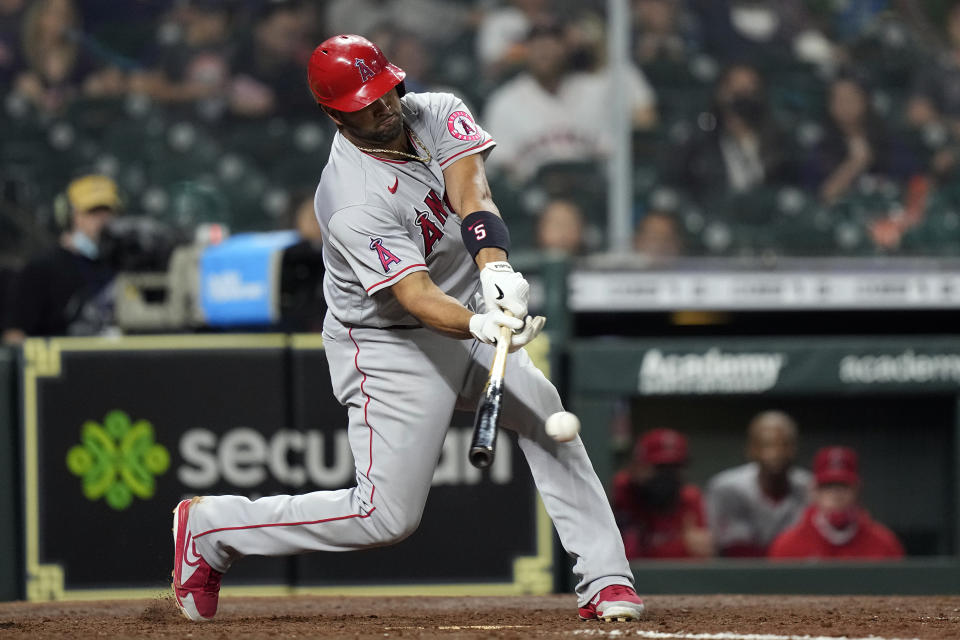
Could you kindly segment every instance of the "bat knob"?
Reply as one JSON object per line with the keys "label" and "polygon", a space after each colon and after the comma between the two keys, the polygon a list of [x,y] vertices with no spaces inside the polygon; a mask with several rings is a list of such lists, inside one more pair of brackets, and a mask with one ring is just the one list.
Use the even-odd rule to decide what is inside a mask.
{"label": "bat knob", "polygon": [[492,447],[487,447],[477,446],[471,448],[468,456],[469,460],[474,467],[482,469],[490,466],[494,460],[495,452]]}

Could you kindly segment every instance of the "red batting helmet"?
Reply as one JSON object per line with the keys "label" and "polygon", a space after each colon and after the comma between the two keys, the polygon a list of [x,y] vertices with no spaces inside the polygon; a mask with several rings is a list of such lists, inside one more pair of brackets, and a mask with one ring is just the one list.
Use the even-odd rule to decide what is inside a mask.
{"label": "red batting helmet", "polygon": [[308,83],[317,103],[340,111],[353,112],[366,107],[403,81],[405,73],[402,69],[388,62],[381,50],[369,40],[357,35],[338,35],[324,41],[313,52],[308,64]]}

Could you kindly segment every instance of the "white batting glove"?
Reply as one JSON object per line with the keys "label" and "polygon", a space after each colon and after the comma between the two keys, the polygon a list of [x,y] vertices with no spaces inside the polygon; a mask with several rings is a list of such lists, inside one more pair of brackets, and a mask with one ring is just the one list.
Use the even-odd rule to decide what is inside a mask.
{"label": "white batting glove", "polygon": [[540,334],[547,319],[543,316],[530,317],[528,314],[525,319],[523,328],[518,332],[514,333],[511,339],[511,344],[508,351],[511,353],[521,348],[529,343]]}
{"label": "white batting glove", "polygon": [[506,326],[513,332],[522,330],[525,322],[519,318],[510,317],[498,308],[485,313],[472,315],[469,322],[469,330],[476,339],[487,344],[495,345],[499,337],[501,327]]}
{"label": "white batting glove", "polygon": [[532,317],[528,315],[524,321],[508,316],[501,311],[497,310],[472,316],[470,322],[470,331],[476,339],[487,344],[495,345],[500,335],[500,327],[505,326],[511,329],[511,341],[508,350],[511,353],[530,343],[541,332],[546,320],[543,316]]}
{"label": "white batting glove", "polygon": [[504,261],[486,263],[480,273],[480,277],[486,310],[505,309],[518,318],[526,317],[528,311],[529,289],[529,284],[519,272],[515,272],[510,264]]}

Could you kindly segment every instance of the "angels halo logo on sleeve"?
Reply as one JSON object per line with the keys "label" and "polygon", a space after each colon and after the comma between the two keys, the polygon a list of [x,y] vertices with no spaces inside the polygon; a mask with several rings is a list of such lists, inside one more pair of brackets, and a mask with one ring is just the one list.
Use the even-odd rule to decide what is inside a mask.
{"label": "angels halo logo on sleeve", "polygon": [[448,118],[447,124],[449,133],[454,137],[462,141],[473,141],[480,140],[483,134],[468,112],[462,110],[453,112]]}

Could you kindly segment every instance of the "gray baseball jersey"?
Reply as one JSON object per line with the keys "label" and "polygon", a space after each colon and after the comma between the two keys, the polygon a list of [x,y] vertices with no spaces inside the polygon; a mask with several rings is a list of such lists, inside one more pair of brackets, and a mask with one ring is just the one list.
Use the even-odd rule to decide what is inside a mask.
{"label": "gray baseball jersey", "polygon": [[[355,488],[249,500],[240,496],[208,496],[191,508],[189,526],[197,552],[215,569],[225,572],[236,559],[246,555],[283,555],[313,551],[343,551],[392,544],[417,529],[454,408],[475,410],[495,349],[475,340],[453,340],[421,326],[384,290],[414,270],[426,270],[443,291],[469,304],[479,288],[479,272],[459,239],[459,218],[444,201],[443,169],[456,159],[488,150],[494,145],[457,98],[444,94],[406,95],[403,100],[405,121],[432,157],[429,163],[383,160],[365,154],[340,135],[336,137],[317,192],[316,211],[324,233],[325,289],[329,308],[323,334],[334,394],[348,409],[348,434],[355,463]],[[566,551],[576,559],[577,593],[581,607],[602,588],[614,584],[632,584],[633,578],[609,503],[579,437],[559,444],[544,433],[544,420],[563,409],[557,390],[532,363],[523,349],[508,356],[501,426],[515,431],[537,487]]]}
{"label": "gray baseball jersey", "polygon": [[733,546],[745,545],[765,550],[779,533],[791,526],[799,519],[808,503],[812,477],[809,471],[795,467],[788,472],[790,491],[784,498],[775,502],[762,493],[758,479],[759,467],[757,463],[752,462],[720,472],[708,482],[706,497],[709,524],[714,536],[715,544],[720,551]]}
{"label": "gray baseball jersey", "polygon": [[[315,208],[324,239],[325,284],[324,293],[330,312],[343,323],[379,327],[420,324],[387,292],[377,295],[405,274],[426,269],[439,289],[468,305],[479,287],[476,265],[464,248],[460,233],[460,219],[452,210],[445,196],[443,170],[457,159],[475,153],[486,153],[496,145],[492,138],[476,124],[463,102],[449,93],[407,94],[402,100],[405,124],[417,135],[410,142],[418,155],[431,154],[431,162],[385,159],[364,153],[338,133],[333,142],[329,161],[324,170],[315,196]],[[417,140],[426,144],[427,149],[418,148]]]}

